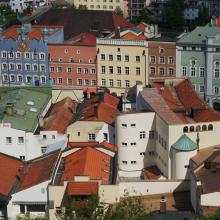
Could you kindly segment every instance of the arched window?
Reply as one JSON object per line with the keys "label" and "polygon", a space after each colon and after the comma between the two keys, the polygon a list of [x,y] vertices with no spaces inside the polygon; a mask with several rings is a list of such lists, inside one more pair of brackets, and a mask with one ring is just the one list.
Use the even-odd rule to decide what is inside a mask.
{"label": "arched window", "polygon": [[206,125],[202,125],[202,131],[207,131],[207,126]]}
{"label": "arched window", "polygon": [[211,124],[208,125],[208,130],[211,131],[209,130],[213,130],[213,125]]}
{"label": "arched window", "polygon": [[194,132],[194,126],[190,126],[190,132]]}
{"label": "arched window", "polygon": [[219,68],[220,66],[219,61],[216,61],[215,64],[215,68]]}
{"label": "arched window", "polygon": [[184,134],[185,133],[188,132],[188,127],[186,125],[183,129]]}
{"label": "arched window", "polygon": [[198,133],[201,129],[201,128],[198,124],[198,126],[196,126],[196,130]]}

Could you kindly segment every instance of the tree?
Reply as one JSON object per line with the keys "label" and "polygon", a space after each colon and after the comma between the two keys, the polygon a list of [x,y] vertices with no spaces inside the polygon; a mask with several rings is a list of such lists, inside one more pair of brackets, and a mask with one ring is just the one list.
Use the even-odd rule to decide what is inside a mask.
{"label": "tree", "polygon": [[174,28],[179,27],[183,27],[184,25],[184,8],[185,8],[184,4],[184,0],[168,0],[166,4],[165,5],[164,11],[165,21],[167,25],[171,28],[174,27]]}
{"label": "tree", "polygon": [[202,8],[200,8],[198,14],[197,25],[201,25],[203,26],[207,24],[210,20],[208,9],[209,8],[204,7]]}
{"label": "tree", "polygon": [[79,5],[78,10],[88,10],[88,9],[86,5]]}
{"label": "tree", "polygon": [[104,220],[119,220],[117,219],[124,220],[141,220],[145,219],[146,215],[143,202],[142,196],[139,196],[131,197],[127,195],[123,198],[118,204],[117,203],[115,209],[112,209],[104,218]]}
{"label": "tree", "polygon": [[115,13],[118,15],[123,16],[123,12],[121,8],[118,6],[117,6],[115,10]]}
{"label": "tree", "polygon": [[196,218],[193,220],[219,220],[220,218],[220,209],[218,209],[214,215],[201,217],[202,218]]}

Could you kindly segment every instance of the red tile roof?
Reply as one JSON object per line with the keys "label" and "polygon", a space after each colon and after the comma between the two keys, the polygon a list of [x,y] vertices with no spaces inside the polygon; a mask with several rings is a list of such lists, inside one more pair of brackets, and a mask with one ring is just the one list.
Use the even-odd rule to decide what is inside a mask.
{"label": "red tile roof", "polygon": [[111,160],[111,156],[108,155],[93,148],[89,147],[85,148],[83,148],[65,157],[64,168],[63,174],[61,180],[61,184],[65,180],[73,180],[75,176],[88,176],[93,180],[101,180],[102,185],[103,184],[108,184],[109,182],[111,166],[110,164]]}
{"label": "red tile roof", "polygon": [[94,34],[87,32],[83,33],[82,33],[74,37],[67,41],[67,43],[70,43],[76,45],[96,45],[96,36]]}
{"label": "red tile roof", "polygon": [[122,39],[129,40],[145,40],[146,38],[143,33],[139,35],[137,35],[131,32],[126,33],[123,37],[122,35]]}
{"label": "red tile roof", "polygon": [[119,150],[117,148],[116,146],[109,143],[105,141],[104,141],[100,143],[96,142],[72,142],[68,143],[67,147],[66,148],[66,149],[75,148],[84,148],[88,147],[97,148],[103,148],[111,151],[115,153]]}
{"label": "red tile roof", "polygon": [[66,98],[58,102],[53,105],[51,110],[49,114],[43,121],[43,125],[41,126],[44,130],[48,130],[57,131],[60,133],[65,133],[65,131],[67,127],[72,120],[78,104],[70,98],[68,97],[66,97]]}
{"label": "red tile roof", "polygon": [[84,105],[81,110],[81,114],[79,118],[79,120],[82,120],[87,121],[85,120],[92,121],[102,121],[108,124],[113,125],[114,125],[115,118],[116,114],[118,111],[118,105],[120,100],[118,98],[111,95],[107,93],[101,93],[86,101]]}
{"label": "red tile roof", "polygon": [[[176,120],[176,123],[180,123],[201,122],[216,121],[220,120],[220,114],[215,111],[206,104],[196,93],[192,86],[191,82],[187,79],[183,79],[178,83],[175,82],[176,85],[171,85],[165,82],[167,80],[154,80],[153,83],[154,86],[157,90],[159,94],[164,100],[168,106],[171,111],[177,116],[178,120],[174,118],[172,118]],[[170,119],[168,119],[168,111],[162,111],[161,115],[167,122],[171,123]],[[162,107],[162,102],[158,102],[158,105],[155,105],[155,101],[151,103],[154,104],[154,109],[157,113]]]}
{"label": "red tile roof", "polygon": [[112,12],[113,18],[113,22],[116,30],[118,27],[125,28],[132,27],[133,25],[133,24],[124,18],[122,17],[124,16],[120,16],[118,15],[114,12]]}
{"label": "red tile roof", "polygon": [[48,180],[50,180],[52,173],[57,161],[60,154],[60,151],[55,151],[53,152],[48,154],[32,160],[26,162],[22,171],[21,178],[20,187],[19,185],[18,191],[20,191],[33,186],[39,184]]}
{"label": "red tile roof", "polygon": [[20,160],[14,157],[6,155],[2,153],[0,153],[0,195],[7,196],[9,195],[17,179],[16,176],[19,176],[21,170],[23,166],[23,162]]}
{"label": "red tile roof", "polygon": [[142,32],[146,32],[145,31],[146,24],[145,24],[141,22],[142,23],[139,23],[136,27],[142,31]]}
{"label": "red tile roof", "polygon": [[67,186],[67,195],[71,196],[86,195],[84,196],[95,194],[99,193],[98,192],[98,182],[69,182]]}

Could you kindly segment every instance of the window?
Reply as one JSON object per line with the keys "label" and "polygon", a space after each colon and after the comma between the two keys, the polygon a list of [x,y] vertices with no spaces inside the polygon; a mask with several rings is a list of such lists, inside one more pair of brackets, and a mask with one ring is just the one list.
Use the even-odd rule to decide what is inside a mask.
{"label": "window", "polygon": [[123,164],[127,164],[127,161],[122,161]]}
{"label": "window", "polygon": [[23,77],[20,75],[19,74],[17,78],[18,82],[22,82],[23,81]]}
{"label": "window", "polygon": [[121,61],[121,55],[117,55],[117,61]]}
{"label": "window", "polygon": [[173,64],[174,62],[174,57],[168,57],[168,64]]}
{"label": "window", "polygon": [[136,161],[131,161],[131,164],[136,164]]}
{"label": "window", "polygon": [[154,131],[149,131],[149,139],[154,139]]}
{"label": "window", "polygon": [[101,60],[104,61],[105,59],[105,54],[101,54]]}
{"label": "window", "polygon": [[20,156],[20,160],[25,160],[25,156]]}
{"label": "window", "polygon": [[94,141],[96,137],[97,136],[93,133],[89,133],[88,138],[89,141]]}
{"label": "window", "polygon": [[125,87],[128,88],[130,87],[130,81],[129,80],[125,80]]}
{"label": "window", "polygon": [[136,146],[136,142],[132,142],[131,145],[132,146]]}
{"label": "window", "polygon": [[3,81],[8,81],[8,75],[3,75]]}
{"label": "window", "polygon": [[9,52],[11,53],[7,53],[9,54],[9,58],[12,59],[14,56],[13,52]]}
{"label": "window", "polygon": [[27,64],[25,65],[26,71],[30,71],[31,69],[31,68],[30,64]]}
{"label": "window", "polygon": [[101,84],[102,86],[106,86],[106,79],[101,79]]}
{"label": "window", "polygon": [[68,49],[65,49],[64,52],[66,55],[68,53]]}
{"label": "window", "polygon": [[16,59],[20,59],[21,58],[21,54],[22,53],[18,52],[16,54]]}
{"label": "window", "polygon": [[62,84],[63,82],[63,78],[58,78],[58,84]]}
{"label": "window", "polygon": [[164,76],[165,73],[164,68],[159,68],[159,74],[160,76]]}
{"label": "window", "polygon": [[128,75],[129,75],[129,67],[125,67],[125,74]]}
{"label": "window", "polygon": [[84,85],[89,86],[89,79],[85,79],[84,81]]}
{"label": "window", "polygon": [[80,50],[77,50],[77,54],[80,54]]}
{"label": "window", "polygon": [[91,69],[90,73],[95,74],[96,73],[96,69]]}
{"label": "window", "polygon": [[127,146],[127,143],[126,142],[122,142],[122,146]]}
{"label": "window", "polygon": [[43,72],[45,72],[45,65],[41,65],[40,67],[40,71]]}
{"label": "window", "polygon": [[101,66],[101,72],[103,75],[106,71],[105,70],[105,66]]}
{"label": "window", "polygon": [[200,85],[199,88],[199,92],[203,93],[204,91],[204,85]]}
{"label": "window", "polygon": [[154,56],[150,56],[150,62],[151,64],[155,64],[156,62],[156,57]]}
{"label": "window", "polygon": [[214,93],[218,95],[219,93],[219,87],[215,86],[214,89]]}
{"label": "window", "polygon": [[195,77],[196,71],[195,67],[191,67],[191,72],[190,70],[191,77]]}
{"label": "window", "polygon": [[113,80],[114,79],[109,79],[109,86],[112,87],[113,87],[113,83],[114,85]]}
{"label": "window", "polygon": [[78,136],[80,136],[80,132],[77,132]]}
{"label": "window", "polygon": [[113,61],[113,55],[110,54],[109,57],[109,61]]}
{"label": "window", "polygon": [[72,68],[70,67],[68,67],[67,70],[68,73],[72,72]]}
{"label": "window", "polygon": [[136,62],[140,62],[140,56],[136,56],[135,58]]}
{"label": "window", "polygon": [[117,80],[116,83],[117,87],[121,87],[121,80]]}
{"label": "window", "polygon": [[31,83],[32,77],[30,76],[26,76],[26,81],[27,83]]}
{"label": "window", "polygon": [[136,75],[138,75],[139,77],[140,73],[140,67],[136,67]]}
{"label": "window", "polygon": [[108,141],[108,134],[107,133],[103,133],[104,139],[104,140]]}
{"label": "window", "polygon": [[7,70],[7,65],[8,64],[4,63],[2,65],[2,70]]}
{"label": "window", "polygon": [[14,64],[10,64],[9,66],[10,68],[8,69],[13,70],[15,69]]}
{"label": "window", "polygon": [[14,75],[10,75],[10,80],[11,82],[15,82],[15,76]]}
{"label": "window", "polygon": [[141,153],[139,154],[144,156],[145,154],[145,152],[139,152]]}
{"label": "window", "polygon": [[184,66],[182,68],[182,76],[186,76],[187,74],[187,68],[188,67]]}
{"label": "window", "polygon": [[121,67],[118,66],[117,69],[117,74],[121,74]]}
{"label": "window", "polygon": [[96,80],[92,79],[94,80],[91,80],[91,86],[96,86]]}
{"label": "window", "polygon": [[50,72],[54,72],[55,70],[55,68],[54,67],[50,67]]}
{"label": "window", "polygon": [[200,77],[204,77],[205,72],[205,68],[204,67],[200,67]]}
{"label": "window", "polygon": [[134,128],[135,126],[136,128],[136,124],[130,124],[130,126]]}
{"label": "window", "polygon": [[120,125],[124,128],[127,128],[127,124],[122,124]]}
{"label": "window", "polygon": [[109,74],[113,74],[113,66],[109,66]]}
{"label": "window", "polygon": [[62,72],[62,67],[57,67],[57,72]]}
{"label": "window", "polygon": [[125,55],[125,61],[128,62],[129,62],[129,56],[127,55]]}
{"label": "window", "polygon": [[87,68],[85,68],[84,71],[85,74],[88,74],[89,73],[89,69]]}
{"label": "window", "polygon": [[140,131],[140,139],[145,139],[146,137],[146,132],[144,131]]}
{"label": "window", "polygon": [[82,79],[77,79],[77,85],[82,86]]}
{"label": "window", "polygon": [[160,56],[159,59],[159,63],[161,64],[165,64],[165,57],[164,56]]}
{"label": "window", "polygon": [[164,49],[163,48],[159,48],[159,53],[164,53]]}
{"label": "window", "polygon": [[19,144],[24,143],[24,137],[18,137],[18,142]]}
{"label": "window", "polygon": [[169,76],[173,76],[174,74],[174,69],[172,68],[168,68],[168,72]]}
{"label": "window", "polygon": [[25,53],[25,57],[26,59],[30,59],[30,53]]}
{"label": "window", "polygon": [[6,58],[7,57],[6,53],[7,54],[6,52],[2,52],[2,58]]}
{"label": "window", "polygon": [[12,142],[12,137],[6,137],[6,142],[7,144],[11,144]]}
{"label": "window", "polygon": [[72,85],[72,80],[73,79],[69,78],[67,80],[67,85]]}
{"label": "window", "polygon": [[77,73],[82,73],[82,70],[79,66],[77,69]]}
{"label": "window", "polygon": [[215,78],[219,78],[220,76],[220,69],[215,68],[214,70],[214,74]]}
{"label": "window", "polygon": [[40,56],[40,60],[45,60],[45,54],[41,53]]}
{"label": "window", "polygon": [[22,65],[21,64],[17,64],[17,70],[20,71],[22,70]]}
{"label": "window", "polygon": [[153,76],[156,74],[156,68],[154,67],[150,67],[150,75]]}

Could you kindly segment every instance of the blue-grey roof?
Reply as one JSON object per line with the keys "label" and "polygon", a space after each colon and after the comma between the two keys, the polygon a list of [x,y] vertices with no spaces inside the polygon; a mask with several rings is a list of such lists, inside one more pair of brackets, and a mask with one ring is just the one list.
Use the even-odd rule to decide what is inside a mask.
{"label": "blue-grey roof", "polygon": [[192,151],[197,149],[197,144],[191,140],[188,136],[184,134],[184,135],[181,136],[177,141],[177,142],[172,145],[173,148],[179,151]]}

